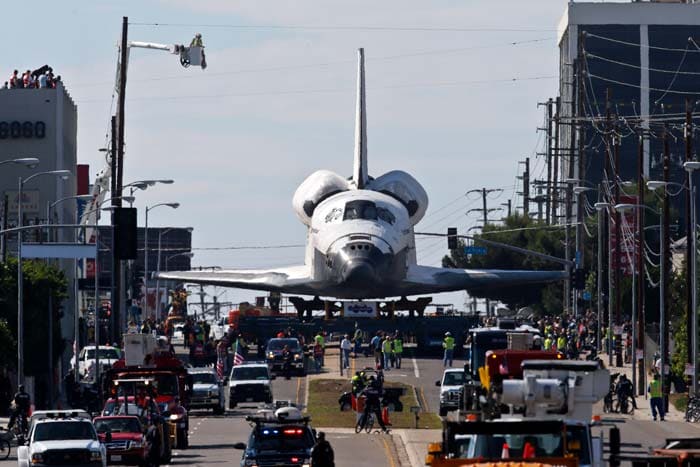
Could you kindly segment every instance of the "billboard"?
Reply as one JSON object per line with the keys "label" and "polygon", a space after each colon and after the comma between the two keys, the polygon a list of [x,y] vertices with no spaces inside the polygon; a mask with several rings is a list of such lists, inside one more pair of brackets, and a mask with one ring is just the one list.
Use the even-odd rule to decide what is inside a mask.
{"label": "billboard", "polygon": [[[39,190],[22,190],[22,206],[23,218],[27,215],[36,215],[40,213]],[[19,191],[15,190],[9,190],[5,192],[8,198],[8,208],[9,214],[17,215],[19,206]]]}
{"label": "billboard", "polygon": [[378,316],[378,306],[377,302],[355,301],[347,301],[343,303],[343,316],[347,318],[374,318]]}

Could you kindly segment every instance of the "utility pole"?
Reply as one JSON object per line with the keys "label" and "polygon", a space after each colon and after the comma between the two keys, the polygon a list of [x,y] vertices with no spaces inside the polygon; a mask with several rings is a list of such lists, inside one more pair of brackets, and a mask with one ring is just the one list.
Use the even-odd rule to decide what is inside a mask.
{"label": "utility pole", "polygon": [[[613,259],[612,236],[611,232],[613,219],[612,212],[610,209],[607,217],[606,232],[608,241],[607,256],[607,291],[608,301],[607,305],[608,315],[608,331],[609,357],[608,366],[613,366],[613,356],[614,352],[612,340],[614,336],[613,303]],[[611,104],[610,106],[611,91],[609,87],[606,90],[606,129],[605,142],[606,150],[604,182],[607,188],[605,192],[609,194],[610,190],[612,147],[612,142],[610,136],[612,134],[611,117]]]}
{"label": "utility pole", "polygon": [[552,161],[552,118],[553,116],[552,111],[553,101],[550,97],[547,102],[539,105],[546,105],[546,127],[542,129],[546,132],[546,150],[545,154],[547,170],[546,196],[545,203],[546,214],[545,216],[547,225],[550,225],[552,221],[551,210],[551,201]]}
{"label": "utility pole", "polygon": [[[637,392],[639,396],[644,395],[645,387],[644,355],[645,313],[645,301],[644,260],[644,256],[642,253],[645,245],[644,238],[644,208],[635,209],[637,232],[634,245],[636,268],[636,274],[640,277],[636,282],[637,290],[632,292],[637,294],[637,342],[634,344],[633,357],[637,362],[638,373]],[[638,147],[637,176],[637,183],[638,195],[637,204],[645,206],[644,181],[644,130],[640,128]],[[642,350],[642,358],[637,358],[637,350]]]}
{"label": "utility pole", "polygon": [[[8,196],[6,193],[3,198],[3,205],[2,224],[0,228],[3,230],[7,230],[8,216],[8,207],[9,201]],[[7,245],[6,235],[3,234],[0,238],[0,263],[6,263]]]}
{"label": "utility pole", "polygon": [[[120,261],[115,247],[116,243],[115,217],[115,210],[111,211],[111,223],[112,227],[111,234],[111,306],[112,312],[110,316],[110,330],[109,339],[113,342],[117,342],[122,330],[114,323],[120,323],[117,319],[121,305],[121,297],[119,293],[120,279]],[[117,196],[117,177],[114,175],[118,173],[117,156],[117,120],[115,116],[111,116],[111,141],[109,150],[111,171],[112,175],[110,180],[111,206],[115,207],[119,206]],[[96,213],[96,217],[99,217],[99,213]]]}
{"label": "utility pole", "polygon": [[484,227],[487,225],[488,221],[487,199],[487,192],[486,188],[482,188],[483,211],[483,223]]}
{"label": "utility pole", "polygon": [[553,150],[552,155],[553,159],[552,188],[551,210],[555,220],[558,212],[558,186],[559,164],[559,139],[560,125],[559,118],[561,106],[561,99],[558,95],[555,102],[556,111],[554,118],[554,127]]}
{"label": "utility pole", "polygon": [[524,162],[522,161],[519,163],[524,163],[525,167],[522,178],[523,184],[523,189],[522,193],[523,197],[523,212],[525,217],[529,217],[530,190],[530,158],[526,157]]}
{"label": "utility pole", "polygon": [[[690,239],[694,235],[695,227],[692,223],[691,206],[691,196],[695,195],[688,188],[685,192],[686,245],[686,293],[687,315],[686,320],[688,357],[687,358],[688,363],[693,364],[693,345],[697,345],[697,340],[692,336],[693,322],[693,314],[698,312],[694,309],[693,288],[698,285],[693,283],[693,274],[694,270],[697,266],[693,260],[693,243]],[[685,162],[692,161],[692,138],[693,134],[692,123],[692,112],[690,100],[687,96],[685,102],[685,124],[684,128],[685,146]],[[690,178],[693,174],[689,171],[685,171],[685,187],[691,187]],[[692,393],[695,393],[696,388],[692,388]]]}
{"label": "utility pole", "polygon": [[[614,213],[615,223],[615,266],[614,275],[615,297],[615,322],[617,326],[621,326],[621,262],[622,256],[621,213],[616,209]],[[614,152],[614,162],[615,166],[614,173],[614,193],[615,205],[620,204],[620,187],[619,183],[620,177],[620,161],[619,156],[620,144],[620,140],[618,136],[613,136]],[[622,343],[616,346],[616,366],[620,367],[623,365],[622,350]]]}
{"label": "utility pole", "polygon": [[507,207],[507,217],[511,217],[512,203],[511,199],[509,199],[508,198],[507,203],[501,203],[501,206]]}
{"label": "utility pole", "polygon": [[[670,180],[670,154],[668,138],[668,130],[664,123],[663,142],[663,180],[666,185],[664,188],[663,201],[664,220],[663,225],[664,235],[662,251],[664,252],[660,259],[660,265],[664,271],[663,278],[665,283],[669,276],[670,268],[669,254],[670,250],[670,207],[668,191],[667,187]],[[669,291],[666,283],[662,285],[664,291],[662,299],[664,301],[663,314],[659,319],[664,321],[660,328],[665,330],[663,334],[667,334],[668,325]],[[666,356],[668,355],[668,342],[667,335],[664,335],[662,350],[663,356],[662,361],[667,362]],[[661,368],[662,381],[665,374],[665,368]],[[687,349],[691,354],[691,347]],[[690,329],[687,334],[691,334]]]}
{"label": "utility pole", "polygon": [[[125,95],[127,75],[128,45],[128,17],[123,17],[119,70],[119,87],[116,126],[116,142],[114,135],[114,120],[112,124],[112,145],[111,152],[113,159],[116,153],[116,163],[112,164],[113,189],[111,206],[117,208],[122,206],[121,196],[123,183],[124,161],[125,104]],[[117,258],[116,248],[112,248],[112,270],[114,289],[112,300],[112,314],[110,318],[112,325],[112,337],[114,341],[121,333],[122,305],[122,268],[121,260]],[[112,216],[112,237],[115,237],[114,220],[114,210]]]}
{"label": "utility pole", "polygon": [[[577,83],[576,114],[579,120],[578,127],[578,179],[582,181],[586,180],[585,126],[583,119],[583,96],[584,87],[582,66],[583,60],[583,40],[582,33],[579,33],[578,48],[578,56],[574,65],[574,69]],[[576,269],[583,269],[584,265],[583,224],[585,220],[582,198],[587,195],[583,193],[578,193],[576,199],[575,257]],[[580,291],[574,287],[573,298],[575,315],[578,319],[580,313],[578,301]]]}

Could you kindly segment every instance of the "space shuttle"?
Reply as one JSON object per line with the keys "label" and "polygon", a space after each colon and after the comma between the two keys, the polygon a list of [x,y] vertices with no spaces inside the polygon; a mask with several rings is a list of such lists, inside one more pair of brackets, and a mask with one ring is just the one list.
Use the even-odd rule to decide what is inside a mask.
{"label": "space shuttle", "polygon": [[309,176],[298,188],[293,197],[293,209],[300,220],[308,229],[304,265],[268,269],[160,272],[156,277],[162,280],[174,280],[188,283],[347,299],[365,299],[408,296],[453,291],[481,291],[516,285],[539,284],[558,281],[567,277],[564,271],[478,270],[431,267],[417,264],[414,228],[424,216],[428,207],[428,195],[417,180],[406,172],[395,170],[374,178],[369,175],[368,167],[364,51],[358,49],[357,90],[354,165],[351,178],[346,178],[327,170],[319,170]]}

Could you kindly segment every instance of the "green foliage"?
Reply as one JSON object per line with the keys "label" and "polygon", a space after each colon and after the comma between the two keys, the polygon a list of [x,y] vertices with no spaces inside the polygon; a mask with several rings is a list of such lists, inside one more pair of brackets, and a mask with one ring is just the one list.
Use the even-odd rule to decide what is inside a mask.
{"label": "green foliage", "polygon": [[[502,226],[487,225],[479,237],[543,253],[562,258],[564,257],[564,230],[547,228],[529,218],[516,214],[507,218]],[[469,256],[464,253],[464,243],[460,243],[459,248],[451,251],[450,255],[443,258],[443,267],[487,269],[562,270],[559,264],[497,247],[488,247],[486,255],[481,256],[475,255]],[[503,288],[486,292],[474,292],[479,297],[500,300],[513,309],[528,306],[539,312],[554,313],[562,313],[562,283],[537,286],[532,285]]]}
{"label": "green foliage", "polygon": [[685,265],[677,272],[672,274],[669,280],[669,308],[666,315],[670,317],[671,325],[669,333],[673,341],[673,353],[671,356],[671,369],[672,373],[682,378],[685,370],[685,365],[688,358],[688,353],[687,338],[688,334],[687,323],[687,308],[685,274]]}
{"label": "green foliage", "polygon": [[[48,319],[53,322],[53,355],[55,360],[62,353],[64,345],[61,339],[60,316],[60,304],[67,296],[67,281],[62,271],[45,261],[24,261],[23,266],[24,288],[24,325],[25,375],[45,375],[48,368]],[[11,259],[0,265],[0,352],[10,357],[0,359],[0,366],[15,366],[17,350],[17,260]],[[3,336],[1,323],[5,323],[10,337],[7,341]],[[49,315],[49,296],[51,296],[52,308]]]}
{"label": "green foliage", "polygon": [[15,366],[16,344],[15,338],[6,321],[4,320],[0,320],[0,368],[10,368]]}

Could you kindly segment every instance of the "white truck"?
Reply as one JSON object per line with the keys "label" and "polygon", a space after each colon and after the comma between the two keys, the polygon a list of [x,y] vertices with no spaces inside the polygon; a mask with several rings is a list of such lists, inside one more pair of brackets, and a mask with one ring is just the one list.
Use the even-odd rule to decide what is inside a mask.
{"label": "white truck", "polygon": [[101,443],[88,413],[81,410],[69,411],[37,411],[31,417],[27,444],[17,448],[18,467],[58,465],[69,465],[74,467],[91,466],[98,466],[107,467],[107,457],[105,445]]}
{"label": "white truck", "polygon": [[[93,379],[91,377],[94,372],[96,361],[96,347],[93,345],[83,347],[78,356],[78,373],[81,378]],[[98,350],[100,367],[100,373],[104,373],[108,369],[121,357],[118,349],[114,347],[100,345]]]}
{"label": "white truck", "polygon": [[435,385],[440,387],[439,416],[446,416],[448,411],[459,410],[461,402],[466,376],[466,371],[462,368],[449,368],[444,371],[441,381],[436,381]]}

